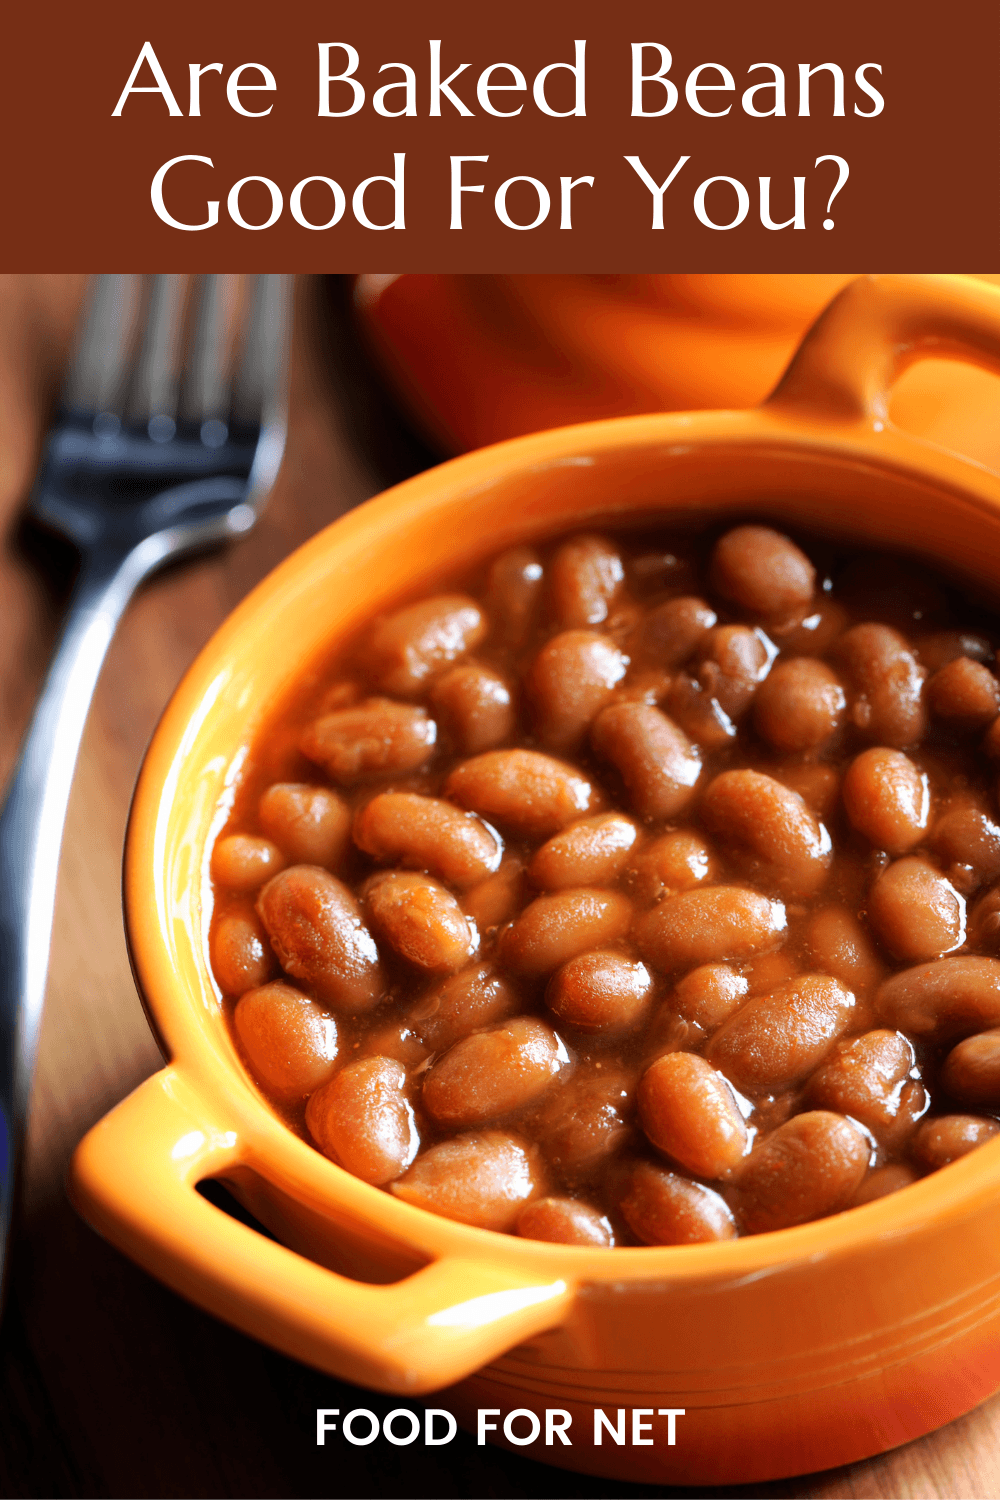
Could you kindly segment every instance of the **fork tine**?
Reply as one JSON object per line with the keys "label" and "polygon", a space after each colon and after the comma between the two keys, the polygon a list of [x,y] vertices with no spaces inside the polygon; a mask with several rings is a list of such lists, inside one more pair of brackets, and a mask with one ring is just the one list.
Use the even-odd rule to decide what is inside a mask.
{"label": "fork tine", "polygon": [[244,320],[246,332],[240,364],[234,381],[231,408],[234,422],[255,423],[266,419],[279,388],[288,314],[290,277],[282,275],[263,275],[256,277]]}
{"label": "fork tine", "polygon": [[197,291],[191,294],[195,305],[189,346],[181,393],[180,409],[185,419],[202,427],[212,422],[223,434],[228,403],[229,341],[233,282],[235,278],[216,275],[200,277]]}
{"label": "fork tine", "polygon": [[63,401],[67,409],[105,414],[120,414],[124,405],[126,376],[132,361],[132,352],[136,336],[143,277],[135,275],[103,275],[92,278],[90,299],[65,382]]}
{"label": "fork tine", "polygon": [[155,441],[169,441],[176,429],[179,358],[187,277],[161,274],[150,279],[145,334],[133,377],[128,403],[128,414],[136,420],[145,422],[150,436]]}

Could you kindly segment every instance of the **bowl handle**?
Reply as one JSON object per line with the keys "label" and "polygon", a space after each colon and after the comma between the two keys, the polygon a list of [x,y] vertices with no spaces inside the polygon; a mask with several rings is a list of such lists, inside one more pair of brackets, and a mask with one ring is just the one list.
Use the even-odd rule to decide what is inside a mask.
{"label": "bowl handle", "polygon": [[96,1230],[178,1292],[241,1330],[333,1375],[382,1390],[415,1396],[455,1383],[524,1340],[561,1324],[573,1301],[573,1288],[561,1279],[544,1283],[483,1262],[451,1258],[434,1261],[398,1283],[374,1286],[341,1276],[266,1238],[212,1205],[196,1191],[197,1182],[247,1160],[235,1135],[208,1123],[205,1102],[179,1071],[170,1066],[142,1084],[89,1132],[77,1149],[70,1168],[69,1191],[75,1205]]}
{"label": "bowl handle", "polygon": [[853,420],[879,432],[886,423],[889,393],[896,379],[910,363],[922,358],[959,358],[1000,374],[1000,290],[965,276],[886,275],[860,277],[842,290],[809,330],[777,388],[765,405],[768,410],[808,411],[811,416]]}

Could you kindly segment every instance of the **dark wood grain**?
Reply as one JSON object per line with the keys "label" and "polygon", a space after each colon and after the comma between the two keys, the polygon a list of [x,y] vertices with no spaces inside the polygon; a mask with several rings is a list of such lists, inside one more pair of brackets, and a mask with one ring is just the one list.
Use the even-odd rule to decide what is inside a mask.
{"label": "dark wood grain", "polygon": [[[471,1496],[606,1496],[608,1483],[543,1468],[528,1458],[477,1445],[463,1434],[446,1449],[314,1446],[315,1407],[390,1409],[389,1400],[340,1385],[228,1329],[168,1292],[99,1239],[72,1213],[62,1183],[71,1148],[94,1121],[160,1064],[129,973],[119,910],[120,856],[129,798],[141,757],[158,715],[187,664],[235,603],[286,553],[344,510],[430,461],[383,400],[351,335],[340,283],[301,282],[287,461],[260,528],[236,548],[162,575],[135,601],[111,650],[83,745],[62,860],[51,973],[31,1115],[22,1209],[0,1349],[0,1491],[7,1496]],[[66,555],[17,528],[82,284],[75,277],[16,277],[0,282],[0,514],[8,537],[0,559],[0,773],[8,772],[55,633],[69,578]],[[727,1491],[728,1495],[791,1497],[959,1497],[981,1500],[1000,1494],[999,1398],[940,1432],[878,1459],[820,1475]],[[621,1484],[617,1495],[673,1494]]]}

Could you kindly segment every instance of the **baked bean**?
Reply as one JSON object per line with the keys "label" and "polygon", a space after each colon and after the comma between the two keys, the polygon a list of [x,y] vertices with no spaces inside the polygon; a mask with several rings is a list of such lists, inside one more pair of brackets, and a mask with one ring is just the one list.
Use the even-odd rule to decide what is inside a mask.
{"label": "baked bean", "polygon": [[501,961],[513,974],[542,976],[549,973],[578,955],[621,938],[628,931],[632,916],[632,904],[623,896],[612,891],[581,888],[562,890],[536,898],[500,936],[499,950]]}
{"label": "baked bean", "polygon": [[537,1122],[537,1134],[547,1158],[554,1168],[571,1176],[590,1173],[620,1150],[630,1138],[631,1079],[619,1068],[597,1064],[580,1067],[544,1100]]}
{"label": "baked bean", "polygon": [[853,760],[844,778],[843,787],[844,805],[852,825],[876,847],[896,856],[906,853],[920,842],[927,828],[930,812],[929,779],[901,751],[879,747],[874,747],[863,752]]}
{"label": "baked bean", "polygon": [[995,676],[985,665],[966,656],[960,656],[936,671],[926,684],[926,697],[932,714],[954,730],[969,732],[984,729],[993,722],[1000,710],[1000,687]]}
{"label": "baked bean", "polygon": [[504,846],[498,836],[473,814],[464,813],[442,799],[403,792],[388,792],[376,796],[357,814],[354,824],[354,842],[367,853],[382,861],[393,861],[405,867],[425,870],[460,888],[466,888],[481,881],[499,869]]}
{"label": "baked bean", "polygon": [[462,763],[449,776],[444,789],[445,795],[493,822],[529,838],[546,838],[580,817],[603,809],[604,797],[600,790],[574,767],[544,754],[528,750],[515,749],[489,752]]}
{"label": "baked bean", "polygon": [[350,842],[351,812],[345,801],[330,789],[299,783],[274,783],[263,794],[258,805],[258,815],[261,826],[269,838],[279,845],[287,859],[294,863],[320,865],[335,869],[341,865]]}
{"label": "baked bean", "polygon": [[742,973],[748,984],[748,994],[752,996],[769,993],[798,976],[802,966],[786,951],[780,950],[762,954],[742,964]]}
{"label": "baked bean", "polygon": [[956,1040],[967,1035],[1000,1026],[1000,962],[991,958],[954,956],[909,968],[885,980],[876,994],[876,1007],[882,1023],[919,1039],[934,1037],[940,1041]]}
{"label": "baked bean", "polygon": [[693,888],[718,877],[718,866],[710,848],[702,837],[689,830],[678,830],[660,836],[643,846],[631,865],[632,883],[635,893],[648,904],[672,892]]}
{"label": "baked bean", "polygon": [[268,839],[238,833],[224,837],[216,843],[211,856],[211,875],[220,885],[232,892],[253,893],[285,866],[286,860],[279,847]]}
{"label": "baked bean", "polygon": [[441,595],[409,605],[375,622],[365,647],[365,664],[372,679],[383,692],[409,698],[420,694],[431,679],[448,665],[475,648],[486,635],[486,620],[478,604],[466,595]]}
{"label": "baked bean", "polygon": [[726,1176],[743,1158],[748,1138],[747,1128],[727,1080],[703,1058],[688,1052],[672,1052],[655,1060],[641,1078],[637,1098],[642,1128],[654,1146],[696,1176],[711,1179]]}
{"label": "baked bean", "polygon": [[313,988],[319,999],[350,1015],[374,1008],[385,992],[385,981],[375,941],[361,917],[359,904],[348,888],[323,868],[301,865],[280,872],[261,890],[256,909],[283,970]]}
{"label": "baked bean", "polygon": [[838,802],[840,791],[840,778],[836,769],[830,765],[813,761],[782,762],[773,766],[770,773],[774,778],[801,797],[807,806],[821,822],[829,821]]}
{"label": "baked bean", "polygon": [[620,773],[629,793],[632,804],[642,818],[661,819],[677,815],[691,800],[702,768],[700,752],[670,718],[651,705],[633,702],[623,702],[608,706],[599,713],[592,727],[591,741],[598,755],[612,763]]}
{"label": "baked bean", "polygon": [[885,967],[879,958],[862,924],[847,907],[832,906],[818,910],[810,917],[805,930],[804,945],[816,971],[832,975],[857,993],[865,993],[880,983],[885,973]]}
{"label": "baked bean", "polygon": [[681,1016],[694,1022],[707,1032],[713,1031],[738,1009],[747,995],[749,987],[747,979],[726,964],[715,963],[703,965],[693,970],[678,983],[672,1000]]}
{"label": "baked bean", "polygon": [[967,803],[957,802],[944,811],[935,822],[929,842],[956,885],[967,894],[984,882],[995,880],[1000,874],[1000,827],[980,809]]}
{"label": "baked bean", "polygon": [[723,1198],[712,1189],[647,1162],[639,1162],[630,1172],[620,1204],[621,1213],[637,1237],[647,1245],[698,1243],[732,1239],[737,1236],[737,1227],[731,1211]]}
{"label": "baked bean", "polygon": [[915,644],[921,661],[930,672],[934,673],[956,659],[964,656],[986,664],[993,664],[995,652],[986,637],[972,633],[952,630],[935,632],[920,637]]}
{"label": "baked bean", "polygon": [[769,776],[750,770],[721,772],[709,785],[702,800],[702,815],[708,827],[732,847],[737,858],[752,869],[757,879],[782,895],[793,896],[813,896],[825,882],[832,858],[832,843],[824,825],[818,822],[801,797]]}
{"label": "baked bean", "polygon": [[809,1080],[806,1097],[812,1106],[850,1116],[880,1136],[891,1131],[898,1124],[913,1125],[914,1106],[927,1105],[922,1086],[910,1077],[915,1061],[913,1045],[898,1032],[879,1029],[837,1043],[830,1055]]}
{"label": "baked bean", "polygon": [[432,971],[454,971],[462,966],[478,947],[478,934],[470,924],[454,896],[436,881],[422,874],[393,871],[374,876],[365,888],[366,905],[372,925],[378,936],[401,957],[420,968]]}
{"label": "baked bean", "polygon": [[717,622],[717,615],[704,600],[693,596],[678,596],[652,608],[644,618],[641,635],[641,646],[644,654],[670,671],[684,664],[699,646],[708,632]]}
{"label": "baked bean", "polygon": [[850,716],[855,726],[873,740],[895,748],[903,748],[920,740],[926,729],[927,722],[922,693],[924,674],[903,636],[888,626],[865,622],[850,628],[838,641],[837,650],[851,678],[853,691],[850,707]]}
{"label": "baked bean", "polygon": [[517,856],[506,855],[496,873],[465,892],[463,899],[463,908],[474,921],[483,937],[513,917],[523,904],[526,883],[523,865]]}
{"label": "baked bean", "polygon": [[411,1106],[405,1097],[406,1072],[400,1062],[385,1056],[372,1056],[346,1066],[311,1096],[306,1111],[306,1126],[323,1153],[355,1176],[378,1187],[398,1177],[414,1159],[419,1148],[419,1136]]}
{"label": "baked bean", "polygon": [[543,568],[537,552],[530,547],[523,546],[510,549],[500,554],[490,566],[487,585],[487,608],[495,635],[509,645],[519,645],[530,631],[540,598],[543,579]]}
{"label": "baked bean", "polygon": [[546,992],[546,1003],[560,1020],[584,1032],[620,1033],[634,1027],[648,1011],[653,985],[652,977],[644,964],[630,960],[621,953],[599,950],[582,954],[562,966],[551,979]]}
{"label": "baked bean", "polygon": [[857,1206],[874,1201],[898,1191],[917,1180],[917,1174],[909,1167],[903,1164],[894,1164],[869,1171],[851,1200],[851,1206]]}
{"label": "baked bean", "polygon": [[376,776],[405,774],[422,766],[433,755],[437,738],[437,725],[422,708],[398,703],[386,698],[375,697],[319,718],[304,731],[300,741],[302,753],[325,770],[335,780],[345,785]]}
{"label": "baked bean", "polygon": [[608,703],[616,686],[625,676],[629,660],[606,637],[592,631],[570,630],[553,637],[542,647],[526,673],[525,688],[539,740],[546,749],[567,753],[579,747],[598,711]]}
{"label": "baked bean", "polygon": [[957,1114],[926,1119],[918,1128],[911,1143],[911,1152],[918,1164],[929,1170],[936,1170],[968,1154],[1000,1133],[1000,1125],[995,1120],[969,1115]]}
{"label": "baked bean", "polygon": [[405,1019],[397,1019],[366,1033],[352,1048],[354,1059],[377,1057],[393,1059],[408,1070],[415,1069],[427,1056],[429,1050],[421,1038]]}
{"label": "baked bean", "polygon": [[1000,1029],[970,1036],[953,1048],[945,1061],[940,1079],[948,1092],[961,1103],[1000,1110]]}
{"label": "baked bean", "polygon": [[675,679],[667,696],[665,706],[674,722],[705,751],[719,750],[734,741],[738,732],[738,726],[724,710],[711,691],[687,673],[681,673]]}
{"label": "baked bean", "polygon": [[825,744],[841,725],[846,711],[846,698],[842,687],[833,671],[822,661],[808,656],[777,663],[757,690],[754,703],[755,726],[762,737],[777,749],[787,753],[814,750]]}
{"label": "baked bean", "polygon": [[967,928],[968,945],[972,948],[984,949],[988,952],[996,952],[1000,944],[1000,885],[995,885],[979,897],[968,913]]}
{"label": "baked bean", "polygon": [[556,890],[574,886],[611,884],[624,868],[639,838],[639,830],[632,820],[617,812],[578,821],[550,839],[535,853],[528,870],[529,877],[535,885],[544,890]]}
{"label": "baked bean", "polygon": [[228,913],[219,920],[212,933],[210,952],[212,970],[223,994],[238,996],[250,989],[262,986],[273,974],[277,964],[263,929],[253,910]]}
{"label": "baked bean", "polygon": [[642,1051],[640,1061],[643,1069],[661,1056],[684,1049],[697,1050],[703,1043],[706,1033],[701,1026],[679,1014],[675,1004],[674,997],[670,997],[654,1010],[653,1016],[644,1029]]}
{"label": "baked bean", "polygon": [[666,898],[635,922],[634,936],[644,959],[666,973],[719,961],[745,959],[762,950],[778,946],[787,925],[784,904],[770,900],[757,892],[740,886],[716,886],[681,892]]}
{"label": "baked bean", "polygon": [[460,1135],[439,1143],[418,1156],[403,1176],[391,1184],[390,1191],[405,1202],[462,1223],[503,1232],[512,1230],[524,1205],[544,1192],[545,1181],[537,1148],[506,1132],[494,1130]]}
{"label": "baked bean", "polygon": [[530,1203],[520,1214],[517,1221],[517,1233],[523,1237],[549,1242],[594,1247],[612,1247],[615,1243],[614,1234],[608,1219],[591,1206],[576,1199],[556,1197],[546,1197]]}
{"label": "baked bean", "polygon": [[864,1178],[870,1158],[870,1145],[858,1127],[838,1114],[822,1111],[810,1111],[791,1118],[763,1140],[750,1155],[730,1196],[746,1233],[756,1234],[788,1227],[839,1212],[848,1205]]}
{"label": "baked bean", "polygon": [[438,723],[458,752],[464,755],[475,755],[500,745],[512,736],[517,722],[509,686],[499,674],[479,663],[465,663],[451,668],[436,679],[430,693],[431,705]]}
{"label": "baked bean", "polygon": [[808,605],[809,613],[802,617],[798,613],[784,621],[769,621],[769,631],[782,650],[805,656],[820,656],[829,651],[835,640],[848,626],[849,616],[843,606],[825,594],[812,600]]}
{"label": "baked bean", "polygon": [[338,1052],[337,1022],[314,1000],[281,980],[244,992],[233,1013],[235,1030],[255,1075],[263,1085],[285,1100],[301,1099],[325,1083],[334,1071]]}
{"label": "baked bean", "polygon": [[727,532],[717,543],[712,554],[710,570],[713,585],[723,597],[762,617],[784,618],[802,611],[812,598],[815,587],[815,569],[803,552],[787,537],[767,527],[755,525],[744,525]]}
{"label": "baked bean", "polygon": [[447,1049],[455,1042],[477,1030],[508,1018],[520,1008],[521,998],[511,981],[486,964],[464,969],[434,985],[410,1010],[409,1021],[424,1042],[437,1052]]}
{"label": "baked bean", "polygon": [[840,982],[826,975],[801,975],[768,994],[752,997],[714,1034],[706,1050],[706,1058],[742,1092],[750,1095],[773,1094],[802,1083],[827,1055],[836,1039],[858,1024],[859,1014],[855,995]]}
{"label": "baked bean", "polygon": [[432,1067],[425,1077],[422,1093],[422,1106],[437,1123],[454,1129],[482,1125],[524,1108],[542,1095],[559,1072],[569,1065],[569,1056],[559,1036],[541,1020],[522,1015],[501,1026],[469,1035],[454,1044]]}
{"label": "baked bean", "polygon": [[673,679],[669,674],[658,669],[642,671],[630,670],[623,683],[616,688],[613,697],[614,701],[631,701],[657,705],[669,694]]}
{"label": "baked bean", "polygon": [[571,628],[600,624],[605,621],[624,581],[624,566],[618,549],[607,539],[597,535],[581,534],[561,545],[554,554],[550,569],[550,598],[553,616],[561,626]]}
{"label": "baked bean", "polygon": [[712,629],[702,641],[698,649],[693,675],[704,693],[708,694],[731,720],[736,720],[748,709],[760,684],[766,679],[777,650],[761,630],[741,625],[723,625]]}
{"label": "baked bean", "polygon": [[964,943],[966,923],[965,900],[951,883],[923,859],[907,856],[891,863],[878,877],[871,888],[868,906],[869,918],[881,939],[895,956],[905,961],[916,962],[954,951]]}

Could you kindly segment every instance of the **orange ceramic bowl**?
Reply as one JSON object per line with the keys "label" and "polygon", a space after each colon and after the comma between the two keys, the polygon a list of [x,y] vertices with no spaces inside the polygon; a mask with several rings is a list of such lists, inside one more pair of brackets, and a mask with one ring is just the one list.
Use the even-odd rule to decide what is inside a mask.
{"label": "orange ceramic bowl", "polygon": [[[70,1185],[78,1207],[98,1230],[171,1286],[238,1327],[333,1374],[407,1397],[449,1388],[440,1400],[468,1422],[482,1408],[569,1411],[572,1445],[522,1449],[549,1462],[649,1484],[723,1484],[782,1476],[859,1459],[920,1435],[969,1409],[1000,1386],[1000,1140],[884,1200],[812,1224],[728,1243],[594,1251],[499,1236],[427,1214],[351,1177],[285,1128],[243,1069],[228,1034],[208,963],[209,851],[261,717],[311,665],[379,609],[502,546],[596,521],[751,513],[923,554],[996,596],[1000,570],[1000,477],[890,427],[886,396],[902,363],[930,351],[1000,367],[1000,292],[957,278],[889,278],[852,283],[812,331],[773,399],[759,411],[634,417],[557,430],[476,452],[405,483],[338,521],[282,564],[236,611],[193,665],[161,721],[139,780],[125,855],[127,918],[136,974],[170,1062],[93,1129],[76,1152]],[[593,1445],[593,1410],[644,1409],[653,1445]],[[194,1190],[204,1177],[222,1178],[282,1243],[266,1239],[218,1210]],[[682,1411],[671,1447],[662,1410]]]}

